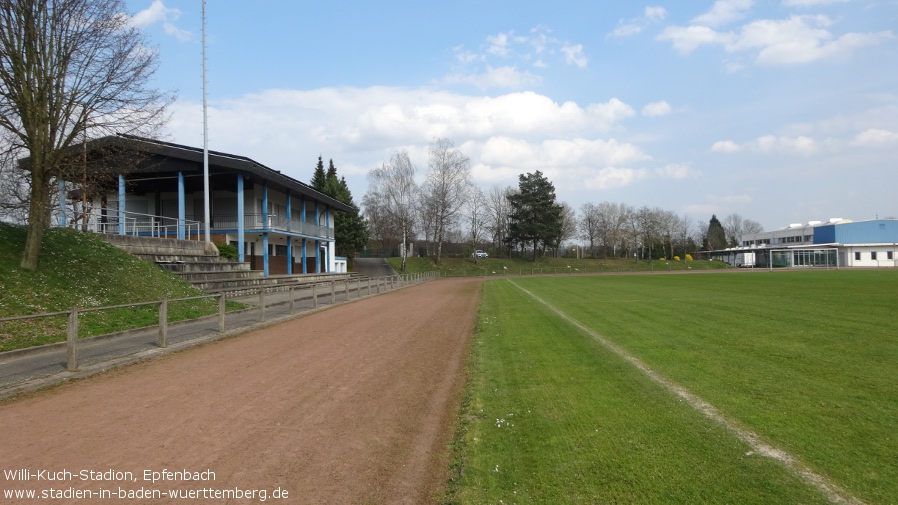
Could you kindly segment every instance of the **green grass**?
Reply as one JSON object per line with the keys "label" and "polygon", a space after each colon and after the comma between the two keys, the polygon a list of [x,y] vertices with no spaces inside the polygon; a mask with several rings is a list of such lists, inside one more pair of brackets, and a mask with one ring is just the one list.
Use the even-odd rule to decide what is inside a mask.
{"label": "green grass", "polygon": [[[898,302],[898,271],[847,271],[842,270],[711,275],[603,276],[556,278],[518,278],[513,280],[719,409],[732,420],[799,458],[806,465],[869,504],[898,502],[898,325],[893,314]],[[447,501],[466,503],[740,503],[814,503],[826,500],[769,459],[748,454],[749,448],[555,314],[538,304],[508,281],[486,282],[468,392],[470,396],[456,458],[462,470]]]}
{"label": "green grass", "polygon": [[[483,259],[443,257],[440,264],[436,264],[433,258],[412,257],[407,259],[406,273],[415,273],[439,271],[441,277],[472,276],[485,276],[490,277],[531,275],[636,272],[663,272],[693,270],[720,270],[732,268],[720,261],[699,260],[693,261],[678,261],[668,260],[638,261],[619,259],[590,259],[540,258],[535,262],[530,259],[510,258],[487,258]],[[386,258],[391,266],[399,273],[401,265],[401,258]]]}
{"label": "green grass", "polygon": [[[66,229],[46,229],[38,272],[28,272],[19,267],[25,239],[25,229],[0,222],[0,318],[68,310],[72,307],[86,308],[198,296],[204,293],[173,275],[122,251],[92,235]],[[4,351],[65,340],[65,315],[56,317],[0,323],[0,351]],[[85,313],[79,317],[79,337],[86,337],[159,323],[156,306],[136,307]],[[209,299],[170,303],[168,310],[169,322],[217,313],[217,301]]]}

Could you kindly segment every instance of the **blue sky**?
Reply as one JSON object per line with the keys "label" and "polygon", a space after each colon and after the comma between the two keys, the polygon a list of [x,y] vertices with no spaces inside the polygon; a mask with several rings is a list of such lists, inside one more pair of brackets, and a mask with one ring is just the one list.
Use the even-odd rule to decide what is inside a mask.
{"label": "blue sky", "polygon": [[[898,0],[733,0],[636,3],[601,1],[311,2],[260,0],[254,2],[209,0],[207,14],[210,149],[246,156],[308,183],[319,155],[333,160],[359,203],[367,188],[366,174],[402,148],[408,151],[422,178],[427,168],[426,146],[433,138],[448,137],[471,158],[474,180],[481,187],[517,185],[517,175],[541,169],[555,184],[558,199],[577,209],[585,202],[611,201],[666,209],[702,222],[735,212],[772,230],[794,223],[838,217],[856,220],[898,216]],[[130,13],[160,54],[156,86],[179,92],[168,129],[168,141],[202,146],[201,0],[126,0]]]}

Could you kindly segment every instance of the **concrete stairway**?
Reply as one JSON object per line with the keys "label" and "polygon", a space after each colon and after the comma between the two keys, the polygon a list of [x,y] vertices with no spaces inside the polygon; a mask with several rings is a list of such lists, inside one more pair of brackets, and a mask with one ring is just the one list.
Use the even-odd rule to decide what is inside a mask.
{"label": "concrete stairway", "polygon": [[250,263],[241,263],[220,258],[216,246],[200,241],[195,241],[102,234],[98,235],[111,244],[139,258],[156,264],[162,268],[170,271],[207,293],[246,293],[257,290],[261,287],[286,289],[303,284],[343,279],[355,279],[358,274],[277,275],[264,277],[262,271],[250,270]]}

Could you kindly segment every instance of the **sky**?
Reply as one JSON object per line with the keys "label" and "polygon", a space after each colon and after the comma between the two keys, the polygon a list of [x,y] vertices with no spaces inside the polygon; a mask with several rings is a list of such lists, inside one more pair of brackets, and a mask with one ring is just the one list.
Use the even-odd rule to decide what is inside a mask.
{"label": "sky", "polygon": [[[309,182],[318,159],[332,160],[359,204],[368,187],[367,173],[406,149],[422,181],[427,170],[427,144],[438,138],[449,138],[471,161],[473,182],[482,188],[517,186],[519,175],[539,170],[553,182],[558,200],[577,210],[585,203],[614,202],[665,209],[702,223],[734,213],[758,222],[768,231],[812,220],[898,218],[898,0],[686,0],[644,3],[611,1],[370,1],[210,0],[206,6],[207,83],[209,149],[248,157],[303,182]],[[125,0],[134,24],[141,28],[160,59],[153,86],[178,93],[164,139],[202,147],[202,0]]]}

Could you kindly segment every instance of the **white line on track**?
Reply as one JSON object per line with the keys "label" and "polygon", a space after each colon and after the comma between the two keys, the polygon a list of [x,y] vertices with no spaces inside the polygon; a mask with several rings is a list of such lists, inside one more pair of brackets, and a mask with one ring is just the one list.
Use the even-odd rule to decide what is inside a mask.
{"label": "white line on track", "polygon": [[507,280],[514,286],[561,317],[568,322],[590,336],[599,343],[641,371],[653,381],[681,398],[708,418],[724,427],[738,438],[751,446],[754,453],[774,459],[808,485],[823,492],[832,503],[859,505],[865,503],[850,494],[839,486],[831,482],[825,477],[815,472],[791,454],[762,441],[759,435],[749,430],[742,428],[726,417],[714,406],[682,387],[668,380],[641,361],[591,329],[513,281]]}

